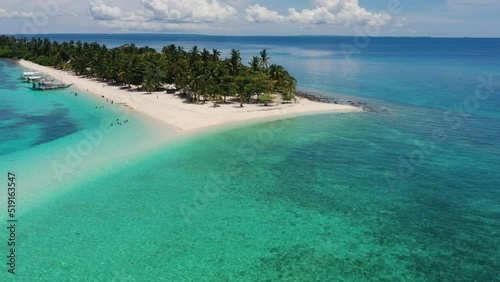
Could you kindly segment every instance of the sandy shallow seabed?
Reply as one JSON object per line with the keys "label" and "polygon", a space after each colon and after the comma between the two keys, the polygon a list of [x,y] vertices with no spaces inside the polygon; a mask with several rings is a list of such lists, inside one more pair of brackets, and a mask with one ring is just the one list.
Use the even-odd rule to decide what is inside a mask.
{"label": "sandy shallow seabed", "polygon": [[[147,94],[142,92],[131,92],[90,79],[76,76],[70,73],[43,66],[24,60],[17,61],[24,69],[39,71],[65,83],[71,83],[84,95],[94,95],[97,100],[104,96],[110,101],[114,101],[115,107],[123,107],[124,111],[144,116],[138,120],[134,119],[133,135],[129,130],[119,130],[111,134],[105,134],[102,144],[93,147],[90,155],[84,156],[79,164],[73,167],[68,149],[75,149],[88,138],[81,132],[29,150],[11,154],[0,159],[10,163],[10,168],[21,174],[23,187],[21,194],[25,204],[22,215],[53,195],[66,192],[84,179],[113,170],[118,162],[123,165],[133,161],[140,155],[149,152],[153,153],[154,149],[167,142],[179,142],[191,136],[252,123],[270,121],[294,116],[336,112],[343,113],[361,111],[361,109],[352,106],[320,103],[299,98],[298,103],[265,107],[261,105],[246,105],[241,109],[237,103],[222,105],[214,109],[212,102],[201,105],[184,103],[177,95],[162,93]],[[61,175],[53,168],[56,162],[70,168],[70,172]],[[133,110],[118,104],[127,103]],[[5,200],[2,194],[0,200]],[[143,127],[143,123],[149,126]]]}
{"label": "sandy shallow seabed", "polygon": [[215,108],[211,102],[201,105],[184,103],[178,96],[161,92],[149,94],[141,92],[133,92],[122,90],[115,86],[109,86],[91,79],[79,77],[64,71],[42,66],[25,60],[21,60],[17,62],[24,68],[42,72],[66,83],[73,83],[75,87],[82,91],[101,96],[118,103],[126,103],[135,110],[174,126],[184,131],[190,131],[208,128],[225,124],[233,124],[259,120],[266,120],[271,118],[334,112],[352,112],[361,111],[361,109],[348,105],[327,104],[310,101],[299,97],[296,103],[265,107],[261,105],[249,104],[240,109],[239,104],[228,104]]}

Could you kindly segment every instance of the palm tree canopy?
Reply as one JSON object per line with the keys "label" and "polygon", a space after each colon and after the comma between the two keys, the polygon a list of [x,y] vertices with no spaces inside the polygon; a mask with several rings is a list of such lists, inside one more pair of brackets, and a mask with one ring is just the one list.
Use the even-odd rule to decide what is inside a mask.
{"label": "palm tree canopy", "polygon": [[252,60],[248,63],[251,71],[256,72],[260,71],[260,61],[259,57],[255,56],[253,56]]}
{"label": "palm tree canopy", "polygon": [[220,57],[221,53],[219,50],[214,48],[212,51],[212,57],[213,61],[218,61]]}
{"label": "palm tree canopy", "polygon": [[263,67],[266,68],[268,67],[270,59],[269,55],[267,51],[267,49],[263,49],[260,53],[260,60],[262,64]]}
{"label": "palm tree canopy", "polygon": [[291,95],[297,88],[297,81],[287,71],[283,66],[269,63],[270,59],[268,49],[263,49],[246,64],[242,64],[241,52],[233,48],[225,60],[220,60],[221,53],[218,49],[202,50],[195,46],[188,50],[173,44],[163,47],[160,53],[149,47],[139,47],[134,44],[127,44],[114,48],[109,48],[104,45],[79,41],[59,42],[46,39],[34,38],[30,39],[5,36],[0,36],[0,57],[10,58],[27,59],[39,64],[73,71],[79,75],[87,75],[110,81],[129,84],[142,85],[148,91],[152,91],[165,83],[174,83],[182,89],[190,87],[205,97],[215,97],[220,94],[239,97],[241,102],[249,102],[252,96],[277,91]]}

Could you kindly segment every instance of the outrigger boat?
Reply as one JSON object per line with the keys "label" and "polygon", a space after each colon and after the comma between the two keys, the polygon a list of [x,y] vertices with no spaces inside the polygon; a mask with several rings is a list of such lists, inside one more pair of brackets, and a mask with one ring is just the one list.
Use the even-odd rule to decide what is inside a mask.
{"label": "outrigger boat", "polygon": [[24,72],[21,74],[21,78],[24,79],[31,76],[40,76],[43,74],[40,72]]}
{"label": "outrigger boat", "polygon": [[38,81],[42,80],[46,78],[42,73],[38,72],[23,72],[19,78],[27,82],[31,82]]}
{"label": "outrigger boat", "polygon": [[62,83],[58,84],[54,84],[49,82],[39,82],[37,83],[33,83],[32,91],[33,90],[41,90],[45,91],[46,90],[52,90],[63,89],[71,87],[74,84],[66,84]]}

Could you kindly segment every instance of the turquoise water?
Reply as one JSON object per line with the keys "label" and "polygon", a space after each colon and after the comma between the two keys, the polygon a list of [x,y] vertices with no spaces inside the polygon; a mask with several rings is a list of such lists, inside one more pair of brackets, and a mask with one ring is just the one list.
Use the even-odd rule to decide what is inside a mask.
{"label": "turquoise water", "polygon": [[[0,61],[0,114],[0,162],[2,170],[2,181],[7,172],[18,173],[21,187],[18,192],[25,206],[17,212],[23,214],[40,205],[54,194],[64,194],[73,183],[79,183],[83,180],[105,174],[110,170],[114,170],[127,164],[139,154],[143,155],[159,145],[175,137],[177,133],[175,129],[137,114],[122,106],[109,104],[103,99],[72,89],[49,91],[34,91],[29,89],[29,85],[17,79],[23,70],[12,62]],[[1,193],[0,202],[6,203],[7,193]],[[3,212],[0,217],[5,218]]]}
{"label": "turquoise water", "polygon": [[[359,55],[347,60],[334,52],[337,45],[328,38],[314,38],[314,44],[291,44],[287,38],[256,38],[251,44],[235,37],[235,44],[245,47],[244,53],[266,44],[275,50],[286,43],[281,54],[271,59],[286,62],[286,66],[299,80],[303,89],[311,89],[326,95],[367,101],[378,111],[367,113],[333,114],[309,116],[263,123],[189,138],[165,145],[116,165],[111,161],[105,170],[66,185],[63,193],[54,193],[21,217],[18,281],[499,281],[500,174],[499,77],[498,53],[491,51],[499,40],[464,42],[455,39],[428,41],[410,46],[397,39],[376,42]],[[93,119],[66,106],[76,127],[66,126],[66,135],[94,124]],[[31,127],[19,131],[25,140],[40,140]],[[18,154],[42,146],[27,142]],[[214,44],[211,38],[197,37],[201,45]],[[103,150],[102,158],[118,153]],[[58,100],[75,99],[62,93]],[[136,135],[136,144],[147,140]],[[153,47],[156,41],[150,36],[148,40]],[[44,144],[57,143],[63,137]],[[116,145],[120,137],[109,141]]]}
{"label": "turquoise water", "polygon": [[55,94],[51,93],[33,92],[25,88],[30,86],[29,83],[24,84],[19,81],[20,68],[12,68],[10,62],[0,61],[0,75],[2,78],[2,90],[0,93],[1,105],[0,118],[1,122],[0,133],[1,139],[0,146],[0,153],[1,155],[25,149],[54,140],[78,131],[88,125],[88,121],[87,114],[83,112],[69,111],[62,103],[74,104],[76,99],[70,96],[69,91],[65,91],[64,95],[60,95],[62,91]]}

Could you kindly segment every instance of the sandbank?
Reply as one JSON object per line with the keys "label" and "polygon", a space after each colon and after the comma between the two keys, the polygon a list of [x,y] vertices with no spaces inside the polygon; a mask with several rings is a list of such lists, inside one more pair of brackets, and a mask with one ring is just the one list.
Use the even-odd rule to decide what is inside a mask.
{"label": "sandbank", "polygon": [[116,86],[110,86],[94,79],[77,76],[71,73],[49,67],[42,66],[26,60],[17,61],[21,67],[41,72],[65,83],[70,83],[82,93],[88,93],[112,101],[116,104],[126,103],[122,105],[132,111],[136,111],[157,119],[176,127],[183,131],[195,131],[227,124],[239,124],[259,120],[263,120],[318,113],[341,112],[354,112],[363,110],[354,106],[323,103],[311,101],[297,96],[297,103],[281,104],[274,104],[270,106],[264,106],[260,104],[244,104],[244,107],[239,107],[239,103],[223,104],[214,108],[213,103],[197,104],[187,103],[177,95],[160,92],[154,92],[150,94],[143,92],[129,91]]}

